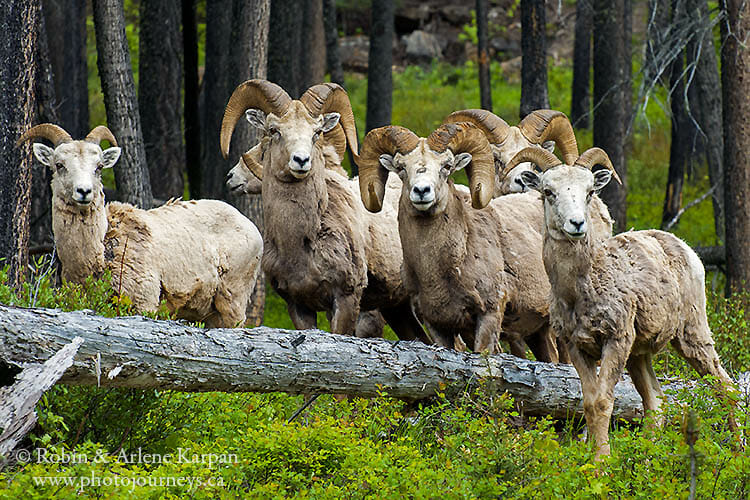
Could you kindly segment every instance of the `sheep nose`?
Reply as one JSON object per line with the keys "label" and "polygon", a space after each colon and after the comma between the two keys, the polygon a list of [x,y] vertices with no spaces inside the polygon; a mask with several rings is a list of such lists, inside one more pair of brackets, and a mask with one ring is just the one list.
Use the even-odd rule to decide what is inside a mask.
{"label": "sheep nose", "polygon": [[91,188],[83,189],[85,188],[77,188],[76,190],[78,194],[80,194],[82,198],[86,198],[87,197],[91,194],[92,190]]}
{"label": "sheep nose", "polygon": [[578,231],[580,232],[585,221],[582,218],[581,220],[570,218],[572,219],[569,219],[570,224]]}
{"label": "sheep nose", "polygon": [[309,161],[309,156],[303,156],[296,154],[294,154],[292,159],[295,162],[301,167],[304,167]]}
{"label": "sheep nose", "polygon": [[414,194],[418,195],[421,198],[423,198],[431,193],[431,186],[427,185],[424,186],[420,188],[420,186],[414,186],[413,189]]}

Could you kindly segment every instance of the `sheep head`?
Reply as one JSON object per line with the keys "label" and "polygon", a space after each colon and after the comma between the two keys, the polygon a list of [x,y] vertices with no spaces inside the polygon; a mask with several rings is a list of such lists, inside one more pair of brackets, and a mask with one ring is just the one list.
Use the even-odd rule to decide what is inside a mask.
{"label": "sheep head", "polygon": [[[541,175],[529,169],[522,173],[523,181],[529,188],[539,191],[544,198],[545,222],[548,232],[553,239],[581,240],[586,237],[590,223],[589,206],[593,195],[605,187],[612,177],[621,182],[606,152],[599,148],[592,148],[584,152],[571,165],[562,162],[550,152],[537,148],[526,148],[517,153],[505,168],[509,170],[524,162],[530,162],[541,168]],[[595,165],[603,165],[604,169],[592,171]]]}
{"label": "sheep head", "polygon": [[306,178],[314,167],[312,160],[315,148],[331,145],[341,160],[348,142],[355,155],[357,154],[357,138],[353,115],[347,94],[340,86],[331,83],[316,85],[307,90],[299,100],[292,100],[285,91],[275,84],[264,80],[249,80],[238,86],[233,93],[226,107],[221,130],[221,146],[224,157],[228,155],[232,132],[243,113],[250,123],[262,131],[260,154],[243,154],[243,163],[257,178],[262,178],[264,167],[274,168],[273,175],[280,180],[289,182]]}
{"label": "sheep head", "polygon": [[404,127],[388,126],[373,130],[365,138],[359,159],[360,177],[360,190],[363,202],[368,210],[375,212],[381,210],[388,170],[396,172],[403,181],[404,196],[408,196],[415,209],[424,213],[435,214],[443,211],[453,190],[448,181],[450,174],[467,167],[473,208],[484,208],[492,197],[494,185],[494,169],[492,153],[489,143],[481,130],[470,123],[452,123],[443,125],[426,138],[420,138]]}
{"label": "sheep head", "polygon": [[505,167],[517,152],[527,147],[540,147],[552,152],[557,145],[566,161],[574,162],[578,155],[578,149],[573,129],[564,113],[552,110],[537,110],[529,114],[516,126],[510,126],[503,120],[489,111],[480,109],[470,109],[454,112],[445,119],[443,123],[471,122],[484,132],[492,146],[496,170],[495,196],[515,192],[523,192],[527,190],[521,178],[522,172],[532,167],[527,163],[518,165],[516,169],[506,170]]}
{"label": "sheep head", "polygon": [[245,153],[240,157],[235,165],[229,172],[226,177],[226,184],[230,192],[234,193],[255,194],[260,194],[262,190],[261,184],[262,178],[262,171],[256,173],[251,169],[262,164],[261,144],[258,144]]}
{"label": "sheep head", "polygon": [[[65,130],[55,124],[40,124],[26,131],[18,141],[18,145],[30,139],[46,139],[54,143],[54,149],[38,142],[33,144],[33,152],[38,161],[53,170],[52,187],[53,193],[70,203],[87,207],[102,190],[101,177],[101,169],[110,168],[119,160],[121,152],[114,137],[107,127],[99,126],[93,129],[84,140],[73,140]],[[113,146],[103,151],[99,145],[100,141],[107,139]]]}

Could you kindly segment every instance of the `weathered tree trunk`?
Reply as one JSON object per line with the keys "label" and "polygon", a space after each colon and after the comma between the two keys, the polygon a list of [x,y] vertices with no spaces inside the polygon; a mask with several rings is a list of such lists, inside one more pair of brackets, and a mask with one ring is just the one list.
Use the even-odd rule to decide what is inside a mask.
{"label": "weathered tree trunk", "polygon": [[727,18],[722,23],[722,73],[724,149],[725,229],[727,268],[727,292],[750,289],[750,154],[750,99],[750,49],[746,43],[750,30],[750,5],[743,0],[724,0],[724,6]]}
{"label": "weathered tree trunk", "polygon": [[577,0],[576,5],[575,38],[574,45],[572,90],[570,120],[574,127],[584,129],[589,127],[590,121],[589,117],[590,111],[590,79],[593,12],[592,0]]}
{"label": "weathered tree trunk", "polygon": [[[60,124],[57,100],[47,36],[49,32],[46,28],[46,13],[43,8],[39,16],[36,64],[36,114],[35,123],[53,123]],[[52,245],[54,240],[52,232],[51,207],[51,169],[39,164],[34,164],[31,173],[32,177],[29,246]]]}
{"label": "weathered tree trunk", "polygon": [[545,0],[521,0],[522,52],[520,118],[524,118],[528,114],[536,109],[549,108],[549,101],[547,85],[546,46],[546,25]]}
{"label": "weathered tree trunk", "polygon": [[82,337],[75,337],[66,345],[42,364],[32,364],[26,365],[12,386],[0,389],[0,426],[3,430],[0,436],[0,455],[7,456],[36,424],[37,420],[37,415],[34,409],[46,390],[56,383],[67,369],[73,364],[74,357],[83,341]]}
{"label": "weathered tree trunk", "polygon": [[140,0],[139,52],[139,84],[138,101],[152,193],[154,197],[164,200],[182,196],[184,192],[184,182],[183,175],[185,159],[182,137],[182,53],[183,45],[180,31],[181,15],[181,6],[179,2],[156,0]]}
{"label": "weathered tree trunk", "polygon": [[0,255],[1,265],[9,264],[9,283],[19,287],[23,280],[28,260],[28,252],[31,176],[32,160],[29,142],[17,147],[16,142],[23,132],[32,126],[36,105],[36,84],[37,30],[39,19],[39,4],[35,2],[8,0],[0,11],[0,24],[3,28],[0,46]]}
{"label": "weathered tree trunk", "polygon": [[118,198],[139,207],[149,209],[152,205],[152,196],[135,87],[128,44],[125,32],[125,22],[122,0],[93,0],[94,23],[95,27],[97,52],[97,63],[101,80],[108,125],[122,149],[122,154],[114,169]]}
{"label": "weathered tree trunk", "polygon": [[305,0],[271,1],[270,12],[270,26],[268,46],[268,79],[284,88],[292,98],[298,98],[305,89],[300,64],[302,59],[300,55],[304,50],[303,41],[302,24],[303,20],[300,13],[304,12]]}
{"label": "weathered tree trunk", "polygon": [[693,84],[698,102],[700,120],[699,124],[705,136],[705,151],[710,183],[717,188],[712,197],[714,213],[714,223],[718,241],[724,241],[724,216],[723,212],[724,194],[723,165],[724,143],[722,115],[722,96],[718,90],[721,85],[713,40],[713,32],[706,0],[688,0],[688,17],[700,19],[700,25],[704,27],[702,32],[698,34],[696,43],[699,47],[699,51]]}
{"label": "weathered tree trunk", "polygon": [[594,145],[600,147],[606,151],[622,181],[622,187],[613,181],[603,190],[601,195],[614,219],[617,231],[625,231],[627,222],[626,218],[627,166],[625,149],[627,118],[624,88],[628,80],[624,65],[624,46],[623,23],[625,11],[624,0],[594,0],[594,127]]}
{"label": "weathered tree trunk", "polygon": [[676,216],[682,205],[682,190],[684,181],[686,165],[689,159],[690,147],[688,132],[692,127],[688,120],[685,102],[685,81],[682,75],[684,67],[684,52],[681,51],[672,63],[670,104],[671,110],[671,138],[668,177],[661,225],[662,229]]}
{"label": "weathered tree trunk", "polygon": [[480,105],[482,109],[492,111],[492,100],[490,74],[490,62],[488,42],[488,13],[489,7],[488,0],[476,0],[476,13],[478,44],[478,64],[480,95]]}
{"label": "weathered tree trunk", "polygon": [[184,132],[186,168],[189,191],[191,199],[201,199],[201,136],[199,102],[200,88],[198,70],[198,44],[196,14],[196,0],[182,0],[182,35],[184,62],[183,66],[184,72]]}
{"label": "weathered tree trunk", "polygon": [[[473,388],[481,378],[493,383],[500,392],[508,391],[527,415],[550,415],[563,418],[582,414],[580,382],[573,366],[530,361],[505,354],[490,356],[464,353],[416,342],[392,342],[381,339],[363,339],[327,333],[318,330],[290,331],[262,327],[250,330],[234,329],[205,330],[172,322],[158,321],[140,317],[104,318],[81,311],[67,313],[46,309],[28,309],[0,306],[0,337],[5,361],[17,366],[26,362],[41,363],[77,336],[84,338],[73,366],[61,378],[62,383],[112,387],[153,388],[191,391],[335,393],[374,398],[384,392],[396,398],[414,400],[432,397],[438,390],[451,397]],[[633,420],[642,416],[642,402],[626,375],[615,388],[615,417]],[[686,384],[678,382],[664,387],[673,389]]]}
{"label": "weathered tree trunk", "polygon": [[326,50],[326,62],[327,70],[330,74],[331,81],[344,87],[344,74],[338,44],[338,33],[336,11],[336,0],[323,0],[323,10]]}
{"label": "weathered tree trunk", "polygon": [[384,0],[380,2],[373,2],[371,12],[371,28],[368,67],[367,109],[366,120],[366,133],[375,128],[391,124],[392,114],[392,47],[394,28],[394,0]]}
{"label": "weathered tree trunk", "polygon": [[299,83],[301,94],[311,86],[323,82],[325,78],[326,66],[326,44],[323,15],[323,0],[304,0],[304,13],[302,27],[302,49],[298,55],[300,59],[299,66],[302,70],[302,77]]}
{"label": "weathered tree trunk", "polygon": [[48,45],[54,48],[49,52],[57,103],[58,123],[76,139],[83,138],[90,131],[88,93],[88,70],[86,48],[86,0],[42,0]]}

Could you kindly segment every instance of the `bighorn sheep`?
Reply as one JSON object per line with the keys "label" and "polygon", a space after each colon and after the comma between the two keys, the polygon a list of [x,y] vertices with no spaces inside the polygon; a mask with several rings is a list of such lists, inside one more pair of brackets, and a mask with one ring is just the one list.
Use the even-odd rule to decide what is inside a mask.
{"label": "bighorn sheep", "polygon": [[[250,80],[236,87],[228,103],[222,124],[221,145],[223,153],[227,156],[233,129],[242,115],[263,132],[260,145],[243,156],[243,162],[254,175],[262,180],[262,194],[265,229],[262,267],[273,287],[287,302],[289,312],[296,329],[316,327],[316,311],[325,311],[331,316],[331,328],[335,333],[353,334],[359,312],[378,309],[401,339],[428,338],[409,308],[409,301],[400,278],[401,250],[397,233],[395,204],[398,188],[392,187],[393,208],[377,215],[367,213],[357,198],[357,191],[348,179],[325,167],[326,146],[335,145],[329,150],[341,158],[346,142],[357,154],[357,141],[353,115],[346,91],[335,83],[312,86],[299,100],[292,100],[278,85],[262,80]],[[322,134],[330,134],[325,140],[320,141]]]}
{"label": "bighorn sheep", "polygon": [[516,126],[510,126],[498,116],[489,111],[480,109],[469,109],[454,112],[445,119],[443,123],[469,122],[480,128],[485,134],[492,147],[496,170],[495,197],[515,192],[525,192],[527,189],[522,182],[521,173],[531,167],[529,163],[522,164],[509,171],[505,167],[515,154],[527,147],[539,147],[551,151],[557,146],[566,161],[574,161],[578,154],[577,142],[571,125],[566,115],[562,112],[546,109],[536,110],[529,114]]}
{"label": "bighorn sheep", "polygon": [[[381,209],[388,170],[398,173],[403,182],[398,213],[399,230],[404,256],[402,275],[407,291],[413,296],[421,317],[436,342],[448,348],[465,343],[477,350],[494,352],[499,349],[498,336],[501,331],[518,333],[523,336],[538,359],[557,362],[557,351],[548,331],[547,317],[549,285],[541,263],[542,218],[534,209],[538,201],[537,193],[512,194],[492,200],[495,172],[492,150],[482,131],[471,123],[450,123],[442,126],[425,139],[402,127],[388,126],[373,130],[366,136],[359,159],[361,196],[367,210],[376,212]],[[469,169],[470,197],[455,188],[448,176],[465,167]]]}
{"label": "bighorn sheep", "polygon": [[[156,310],[162,301],[181,318],[205,322],[211,326],[231,327],[244,323],[246,308],[256,280],[262,252],[262,238],[253,223],[228,204],[216,200],[174,201],[150,210],[142,210],[127,204],[113,202],[105,205],[100,170],[113,167],[121,151],[109,129],[99,125],[83,140],[75,140],[60,126],[42,123],[26,131],[18,142],[39,138],[50,140],[55,149],[39,143],[33,145],[34,154],[39,161],[52,169],[53,229],[57,251],[62,264],[62,276],[65,281],[82,282],[89,276],[100,276],[106,269],[111,271],[114,288],[130,298],[135,308],[140,311]],[[105,139],[115,146],[102,151],[98,143]]]}
{"label": "bighorn sheep", "polygon": [[[572,162],[562,162],[549,152],[531,148],[520,151],[507,166],[508,170],[523,162],[533,162],[544,171],[541,176],[529,170],[523,173],[524,183],[542,193],[545,227],[543,250],[544,265],[552,287],[550,318],[552,326],[565,338],[574,365],[581,380],[587,426],[597,448],[597,455],[609,454],[608,427],[613,407],[613,391],[626,365],[646,411],[658,411],[662,392],[652,366],[652,356],[669,342],[701,375],[712,374],[726,386],[733,384],[722,367],[714,346],[705,311],[704,269],[700,260],[690,247],[672,234],[656,230],[626,232],[604,240],[591,237],[591,198],[614,177],[619,181],[607,154],[599,148],[589,149]],[[591,168],[596,165],[607,167],[592,173]]]}

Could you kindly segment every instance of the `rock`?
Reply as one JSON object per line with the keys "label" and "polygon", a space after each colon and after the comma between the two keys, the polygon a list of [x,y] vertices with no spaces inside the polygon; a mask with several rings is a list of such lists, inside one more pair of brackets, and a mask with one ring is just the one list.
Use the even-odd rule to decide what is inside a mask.
{"label": "rock", "polygon": [[406,58],[421,62],[428,61],[442,56],[442,50],[438,38],[434,35],[420,30],[416,30],[410,34],[403,37],[403,41],[406,46]]}
{"label": "rock", "polygon": [[357,36],[341,37],[339,40],[339,50],[343,68],[348,71],[363,72],[367,72],[369,52],[369,38],[366,36],[359,35]]}

